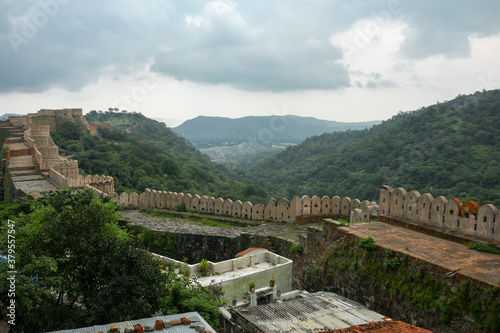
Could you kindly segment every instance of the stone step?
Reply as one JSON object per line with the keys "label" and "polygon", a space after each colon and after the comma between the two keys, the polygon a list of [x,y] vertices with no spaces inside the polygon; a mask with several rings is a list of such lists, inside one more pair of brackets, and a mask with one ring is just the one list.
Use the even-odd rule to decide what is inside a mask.
{"label": "stone step", "polygon": [[34,166],[31,155],[26,155],[28,156],[11,156],[10,160],[9,161],[9,166],[8,166],[10,171],[21,171],[34,170]]}
{"label": "stone step", "polygon": [[11,171],[11,175],[14,177],[19,177],[37,175],[41,175],[40,173],[33,168],[34,169],[22,170],[15,170]]}
{"label": "stone step", "polygon": [[26,171],[30,170],[35,171],[34,166],[18,166],[14,167],[10,167],[10,170],[13,171]]}
{"label": "stone step", "polygon": [[10,138],[6,138],[5,143],[21,143],[22,141],[22,137],[8,137]]}

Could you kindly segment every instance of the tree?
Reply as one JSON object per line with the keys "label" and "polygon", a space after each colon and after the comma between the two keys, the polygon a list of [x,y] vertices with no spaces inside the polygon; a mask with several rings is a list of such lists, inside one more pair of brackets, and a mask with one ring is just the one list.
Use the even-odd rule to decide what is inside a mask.
{"label": "tree", "polygon": [[[160,309],[160,300],[165,291],[167,276],[161,273],[158,264],[145,250],[139,241],[117,226],[118,216],[116,204],[106,198],[96,198],[91,191],[73,193],[66,191],[46,193],[42,198],[31,201],[32,211],[15,219],[16,250],[16,325],[11,327],[12,332],[24,332],[71,328],[86,325],[128,320],[137,317],[148,316]],[[11,270],[3,264],[0,271],[0,290],[8,290],[7,271]],[[1,248],[6,250],[9,226],[7,221],[2,224]],[[10,298],[7,293],[1,293],[0,298],[2,304],[9,304]],[[3,310],[0,315],[5,319],[6,314]]]}

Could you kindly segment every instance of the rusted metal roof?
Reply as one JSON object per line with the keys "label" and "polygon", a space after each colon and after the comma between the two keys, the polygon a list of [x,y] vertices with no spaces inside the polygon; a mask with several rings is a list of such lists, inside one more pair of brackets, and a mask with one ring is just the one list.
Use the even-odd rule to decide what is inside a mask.
{"label": "rusted metal roof", "polygon": [[332,331],[328,331],[316,332],[319,333],[362,333],[366,332],[375,333],[433,333],[431,331],[414,326],[398,321],[389,320],[384,322],[374,322],[366,324],[355,326],[348,328]]}
{"label": "rusted metal roof", "polygon": [[312,332],[326,330],[339,329],[364,324],[383,321],[384,316],[368,309],[362,305],[358,303],[330,292],[320,292],[312,294],[304,294],[294,299],[283,302],[273,303],[252,308],[247,308],[235,309],[236,313],[240,315],[247,321],[255,326],[263,332]]}
{"label": "rusted metal roof", "polygon": [[205,330],[216,331],[196,312],[189,312],[180,314],[161,316],[151,317],[115,323],[111,323],[104,325],[96,325],[82,328],[65,330],[55,331],[50,333],[84,333],[101,331],[106,332],[110,329],[111,325],[118,325],[121,333],[123,333],[126,326],[132,326],[137,324],[154,326],[156,318],[165,321],[172,321],[177,320],[183,317],[194,319],[195,317],[200,321],[187,325],[177,325],[169,328],[165,328],[164,332],[175,333],[191,333],[195,332],[194,328],[189,327],[196,324],[205,326]]}

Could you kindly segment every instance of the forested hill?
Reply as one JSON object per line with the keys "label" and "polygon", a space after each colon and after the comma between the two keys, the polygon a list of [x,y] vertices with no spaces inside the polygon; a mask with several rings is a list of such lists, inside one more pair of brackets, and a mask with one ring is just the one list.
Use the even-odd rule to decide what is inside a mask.
{"label": "forested hill", "polygon": [[310,117],[303,117],[288,115],[283,116],[251,116],[235,119],[220,117],[211,117],[201,116],[187,121],[172,130],[186,138],[195,144],[197,148],[202,148],[225,145],[226,143],[235,144],[255,141],[266,142],[299,143],[310,136],[319,135],[326,132],[343,131],[350,129],[363,129],[379,123],[381,121],[372,121],[355,123],[350,123],[321,120]]}
{"label": "forested hill", "polygon": [[423,108],[419,110],[401,113],[386,121],[367,130],[331,133],[309,138],[304,143],[291,147],[276,155],[262,160],[243,160],[239,165],[245,172],[246,179],[262,186],[276,197],[290,197],[294,195],[336,195],[378,201],[379,189],[382,184],[431,194],[435,196],[443,195],[449,199],[474,200],[481,204],[492,203],[500,207],[500,90],[494,90],[470,95],[460,95],[453,100]]}
{"label": "forested hill", "polygon": [[119,194],[122,191],[143,191],[146,187],[150,189],[172,191],[236,199],[243,199],[266,202],[267,194],[263,189],[235,181],[230,171],[212,162],[191,145],[187,140],[173,132],[162,123],[148,118],[139,113],[90,111],[85,117],[89,123],[110,124],[110,128],[98,128],[99,137],[93,137],[68,122],[63,125],[64,131],[52,133],[52,136],[63,152],[73,155],[86,174],[103,174],[113,176],[115,180],[115,188]]}

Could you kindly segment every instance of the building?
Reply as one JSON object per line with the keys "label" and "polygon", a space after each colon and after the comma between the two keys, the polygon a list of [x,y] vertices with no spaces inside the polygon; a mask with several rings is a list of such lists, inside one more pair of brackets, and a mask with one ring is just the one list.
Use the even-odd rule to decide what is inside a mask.
{"label": "building", "polygon": [[[386,322],[393,320],[373,311],[358,303],[331,292],[322,292],[312,293],[295,291],[290,293],[282,295],[277,302],[251,307],[233,307],[227,311],[223,311],[225,333],[248,332],[260,332],[271,333],[276,332],[299,333],[333,332],[337,330],[366,325],[370,327],[384,326]],[[370,332],[352,329],[344,332]],[[401,324],[412,328],[416,327],[401,322]],[[409,331],[408,332],[429,332],[425,330]],[[391,330],[375,332],[396,332]]]}
{"label": "building", "polygon": [[210,332],[215,333],[215,329],[210,326],[197,312],[189,312],[180,314],[161,316],[157,316],[149,318],[145,318],[103,325],[96,325],[82,328],[54,331],[51,333],[76,333],[99,332],[109,332],[112,325],[116,325],[120,332],[125,332],[125,327],[132,327],[135,325],[139,324],[145,327],[146,325],[154,327],[157,319],[167,322],[179,321],[183,317],[189,319],[190,323],[186,325],[181,324],[166,328],[160,332],[183,333],[189,333],[198,332],[195,329],[196,326],[203,326],[205,330],[200,330],[199,332]]}
{"label": "building", "polygon": [[[292,269],[293,261],[264,249],[255,249],[257,250],[243,251],[246,253],[237,258],[227,260],[215,263],[208,261],[209,266],[207,276],[200,276],[196,279],[201,285],[207,287],[210,285],[220,285],[224,294],[223,298],[229,303],[234,299],[240,301],[248,296],[250,280],[255,282],[255,288],[258,293],[260,289],[269,289],[270,282],[274,277],[276,292],[285,293],[292,290]],[[201,275],[199,263],[190,265],[164,256],[156,255],[163,263],[169,266],[180,266],[182,270],[191,276],[196,275]]]}

